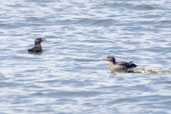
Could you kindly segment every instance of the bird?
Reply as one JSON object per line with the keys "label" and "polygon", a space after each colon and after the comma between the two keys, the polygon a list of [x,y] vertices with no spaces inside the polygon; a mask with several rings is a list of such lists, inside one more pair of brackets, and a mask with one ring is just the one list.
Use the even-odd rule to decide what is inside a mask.
{"label": "bird", "polygon": [[28,48],[28,53],[41,53],[42,51],[41,42],[46,40],[44,39],[46,38],[36,38],[35,41],[35,46],[33,48],[29,49]]}
{"label": "bird", "polygon": [[120,62],[116,62],[115,57],[113,56],[109,56],[105,58],[102,60],[109,61],[109,66],[111,70],[112,73],[118,72],[121,73],[127,73],[132,72],[132,68],[133,69],[138,66],[132,62],[134,61],[126,62],[124,61]]}

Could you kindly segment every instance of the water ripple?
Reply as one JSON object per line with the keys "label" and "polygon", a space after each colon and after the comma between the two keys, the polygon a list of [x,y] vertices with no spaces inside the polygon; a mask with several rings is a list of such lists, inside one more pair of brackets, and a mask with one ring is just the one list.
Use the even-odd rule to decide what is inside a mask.
{"label": "water ripple", "polygon": [[[114,55],[117,61],[134,61],[138,66],[138,68],[161,68],[161,70],[171,70],[170,64],[171,56],[171,51],[170,28],[171,24],[170,15],[170,0],[161,1],[149,0],[150,1],[120,0],[94,1],[85,0],[81,1],[75,0],[70,1],[52,0],[37,1],[33,0],[1,0],[0,9],[0,41],[1,39],[0,52],[1,67],[0,76],[0,103],[0,112],[6,114],[22,113],[41,114],[53,113],[70,114],[89,114],[93,113],[104,114],[146,114],[155,113],[171,114],[171,96],[170,92],[171,82],[170,74],[155,73],[129,74],[111,74],[109,68],[108,62],[102,60],[109,55]],[[48,40],[42,43],[43,53],[38,55],[28,54],[27,49],[32,48],[36,37],[43,37]]]}

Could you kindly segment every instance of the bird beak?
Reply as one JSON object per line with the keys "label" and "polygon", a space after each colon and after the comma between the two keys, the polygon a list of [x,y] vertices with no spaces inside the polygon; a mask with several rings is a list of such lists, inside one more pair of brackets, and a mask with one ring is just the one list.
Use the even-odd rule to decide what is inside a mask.
{"label": "bird beak", "polygon": [[42,37],[42,41],[45,41],[47,39],[43,38]]}
{"label": "bird beak", "polygon": [[107,61],[107,58],[102,59],[105,61]]}

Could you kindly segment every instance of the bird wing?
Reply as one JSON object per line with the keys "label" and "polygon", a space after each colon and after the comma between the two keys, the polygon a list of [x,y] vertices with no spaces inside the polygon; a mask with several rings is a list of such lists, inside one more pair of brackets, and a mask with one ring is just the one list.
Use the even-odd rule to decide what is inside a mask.
{"label": "bird wing", "polygon": [[123,62],[118,62],[115,64],[122,65],[123,65],[127,67],[128,68],[136,67],[137,65],[134,64],[133,61],[129,62],[121,61]]}
{"label": "bird wing", "polygon": [[41,52],[41,48],[35,47],[32,48],[27,50],[30,52]]}

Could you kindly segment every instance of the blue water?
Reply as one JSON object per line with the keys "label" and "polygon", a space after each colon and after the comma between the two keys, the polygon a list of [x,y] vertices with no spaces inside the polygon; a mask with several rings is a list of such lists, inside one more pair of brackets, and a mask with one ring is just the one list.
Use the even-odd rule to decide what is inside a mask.
{"label": "blue water", "polygon": [[[0,79],[0,114],[15,114],[19,113],[24,114],[171,114],[171,74],[157,74],[153,73],[131,74],[111,74],[109,69],[108,62],[102,60],[105,56],[114,55],[117,61],[134,61],[138,66],[138,68],[160,68],[163,70],[171,70],[171,1],[169,0],[103,0],[62,0],[1,0],[0,5]],[[42,44],[44,52],[39,55],[28,54],[27,49],[32,48],[36,37],[42,37],[47,39]]]}

